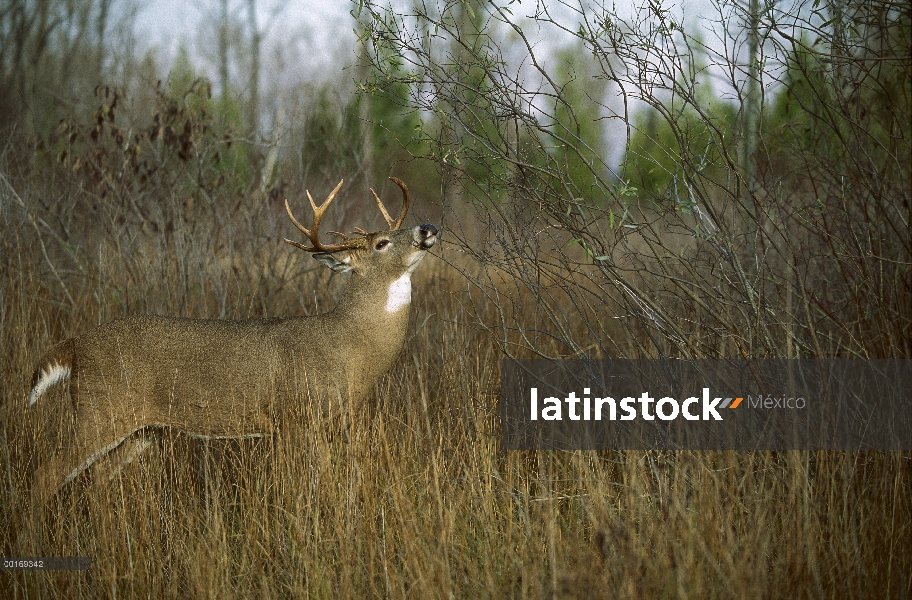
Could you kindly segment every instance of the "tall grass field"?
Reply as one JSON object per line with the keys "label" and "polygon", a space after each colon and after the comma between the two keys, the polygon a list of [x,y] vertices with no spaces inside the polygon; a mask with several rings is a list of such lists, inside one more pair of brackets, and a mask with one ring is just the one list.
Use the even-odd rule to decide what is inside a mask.
{"label": "tall grass field", "polygon": [[369,404],[348,407],[341,422],[322,427],[302,405],[298,427],[274,439],[202,442],[173,431],[150,431],[153,447],[114,476],[90,470],[65,487],[34,528],[29,519],[30,474],[65,435],[71,410],[65,386],[50,391],[36,407],[26,408],[30,376],[39,357],[57,341],[126,314],[151,313],[230,319],[319,313],[332,307],[342,281],[281,240],[290,227],[278,203],[265,201],[240,207],[219,229],[178,218],[170,234],[106,228],[75,216],[65,227],[81,227],[79,248],[58,242],[35,214],[14,203],[25,194],[4,180],[0,266],[2,373],[0,552],[3,556],[86,556],[93,561],[88,571],[5,571],[0,574],[0,596],[7,598],[170,597],[193,598],[559,598],[908,597],[912,591],[912,471],[908,452],[502,452],[498,448],[499,349],[479,323],[490,317],[453,266],[463,260],[443,242],[415,273],[409,340]]}

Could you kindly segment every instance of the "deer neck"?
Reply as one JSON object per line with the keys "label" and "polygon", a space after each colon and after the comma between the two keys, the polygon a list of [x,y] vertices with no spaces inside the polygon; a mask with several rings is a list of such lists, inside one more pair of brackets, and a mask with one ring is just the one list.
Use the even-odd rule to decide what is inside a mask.
{"label": "deer neck", "polygon": [[411,284],[410,273],[406,273],[395,280],[379,284],[359,277],[352,276],[336,307],[330,314],[335,318],[341,319],[353,326],[366,338],[378,337],[383,343],[395,343],[404,335],[408,323],[411,298]]}

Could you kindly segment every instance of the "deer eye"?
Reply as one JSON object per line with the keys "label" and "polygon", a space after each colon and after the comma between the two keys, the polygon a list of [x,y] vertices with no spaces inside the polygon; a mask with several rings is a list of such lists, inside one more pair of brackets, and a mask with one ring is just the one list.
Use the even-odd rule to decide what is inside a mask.
{"label": "deer eye", "polygon": [[381,250],[391,243],[387,240],[381,240],[376,244],[375,249],[377,250]]}

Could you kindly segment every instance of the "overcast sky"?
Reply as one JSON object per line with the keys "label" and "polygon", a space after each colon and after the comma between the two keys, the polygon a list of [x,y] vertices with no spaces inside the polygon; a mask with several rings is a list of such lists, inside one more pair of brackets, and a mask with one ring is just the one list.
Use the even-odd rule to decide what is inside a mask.
{"label": "overcast sky", "polygon": [[[260,6],[259,21],[263,26],[270,21],[266,49],[284,39],[283,48],[284,60],[293,63],[284,65],[296,79],[327,78],[355,59],[354,22],[350,14],[355,4],[350,2],[321,0],[257,0]],[[193,6],[181,0],[152,0],[144,4],[137,17],[137,32],[143,45],[156,48],[163,65],[170,64],[181,44],[196,58],[206,62],[206,53],[213,53],[215,18],[219,0],[208,0]],[[718,17],[713,12],[711,0],[667,0],[663,3],[683,20],[687,30],[703,29],[708,42],[712,41],[712,19]],[[630,14],[647,0],[616,0],[617,14]],[[527,0],[511,7],[517,18],[535,9],[535,0]],[[229,4],[240,11],[236,18],[246,22],[246,1],[230,0]],[[270,12],[277,6],[283,6],[279,17],[270,19]],[[266,64],[276,57],[264,56]],[[407,6],[411,2],[393,2]]]}
{"label": "overcast sky", "polygon": [[[264,51],[268,52],[277,44],[282,43],[285,60],[295,60],[296,64],[286,66],[301,79],[323,78],[328,75],[327,71],[351,63],[354,57],[354,23],[349,13],[352,7],[351,3],[314,0],[259,0],[258,20],[261,27],[267,27]],[[205,62],[214,50],[215,28],[214,18],[219,4],[218,0],[210,0],[191,5],[182,0],[153,0],[144,4],[136,19],[137,34],[144,47],[155,48],[163,66],[170,64],[181,46],[185,47],[197,62]],[[236,10],[236,18],[246,26],[247,20],[246,1],[230,0],[228,4]],[[267,66],[275,57],[267,54],[261,58]],[[271,14],[279,5],[282,9],[276,17]]]}

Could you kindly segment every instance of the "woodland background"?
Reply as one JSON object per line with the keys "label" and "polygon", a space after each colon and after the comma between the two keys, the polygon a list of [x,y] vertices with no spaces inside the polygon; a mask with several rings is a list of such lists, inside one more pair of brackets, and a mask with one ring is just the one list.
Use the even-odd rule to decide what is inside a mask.
{"label": "woodland background", "polygon": [[[712,29],[691,29],[681,7],[653,0],[623,11],[599,2],[359,2],[344,25],[358,35],[350,60],[323,80],[304,81],[270,72],[280,41],[270,31],[283,6],[215,1],[200,40],[208,55],[184,51],[166,65],[154,53],[135,55],[135,7],[116,0],[7,0],[0,8],[0,443],[0,555],[91,556],[88,572],[3,572],[3,597],[179,596],[184,597],[907,597],[912,595],[912,470],[909,452],[498,452],[499,360],[510,357],[619,358],[910,358],[912,347],[912,11],[908,3],[880,0],[723,1],[709,4]],[[62,389],[28,412],[24,405],[33,367],[53,343],[115,318],[139,312],[230,319],[325,312],[342,284],[281,240],[292,232],[282,202],[300,206],[307,188],[318,198],[346,178],[330,229],[381,226],[366,189],[398,198],[389,174],[406,180],[416,201],[409,222],[433,222],[443,229],[442,242],[416,275],[410,341],[369,407],[353,407],[343,432],[303,426],[297,442],[199,442],[162,430],[155,447],[110,483],[87,473],[59,497],[60,509],[25,549],[18,546],[33,468],[67,421]]]}

